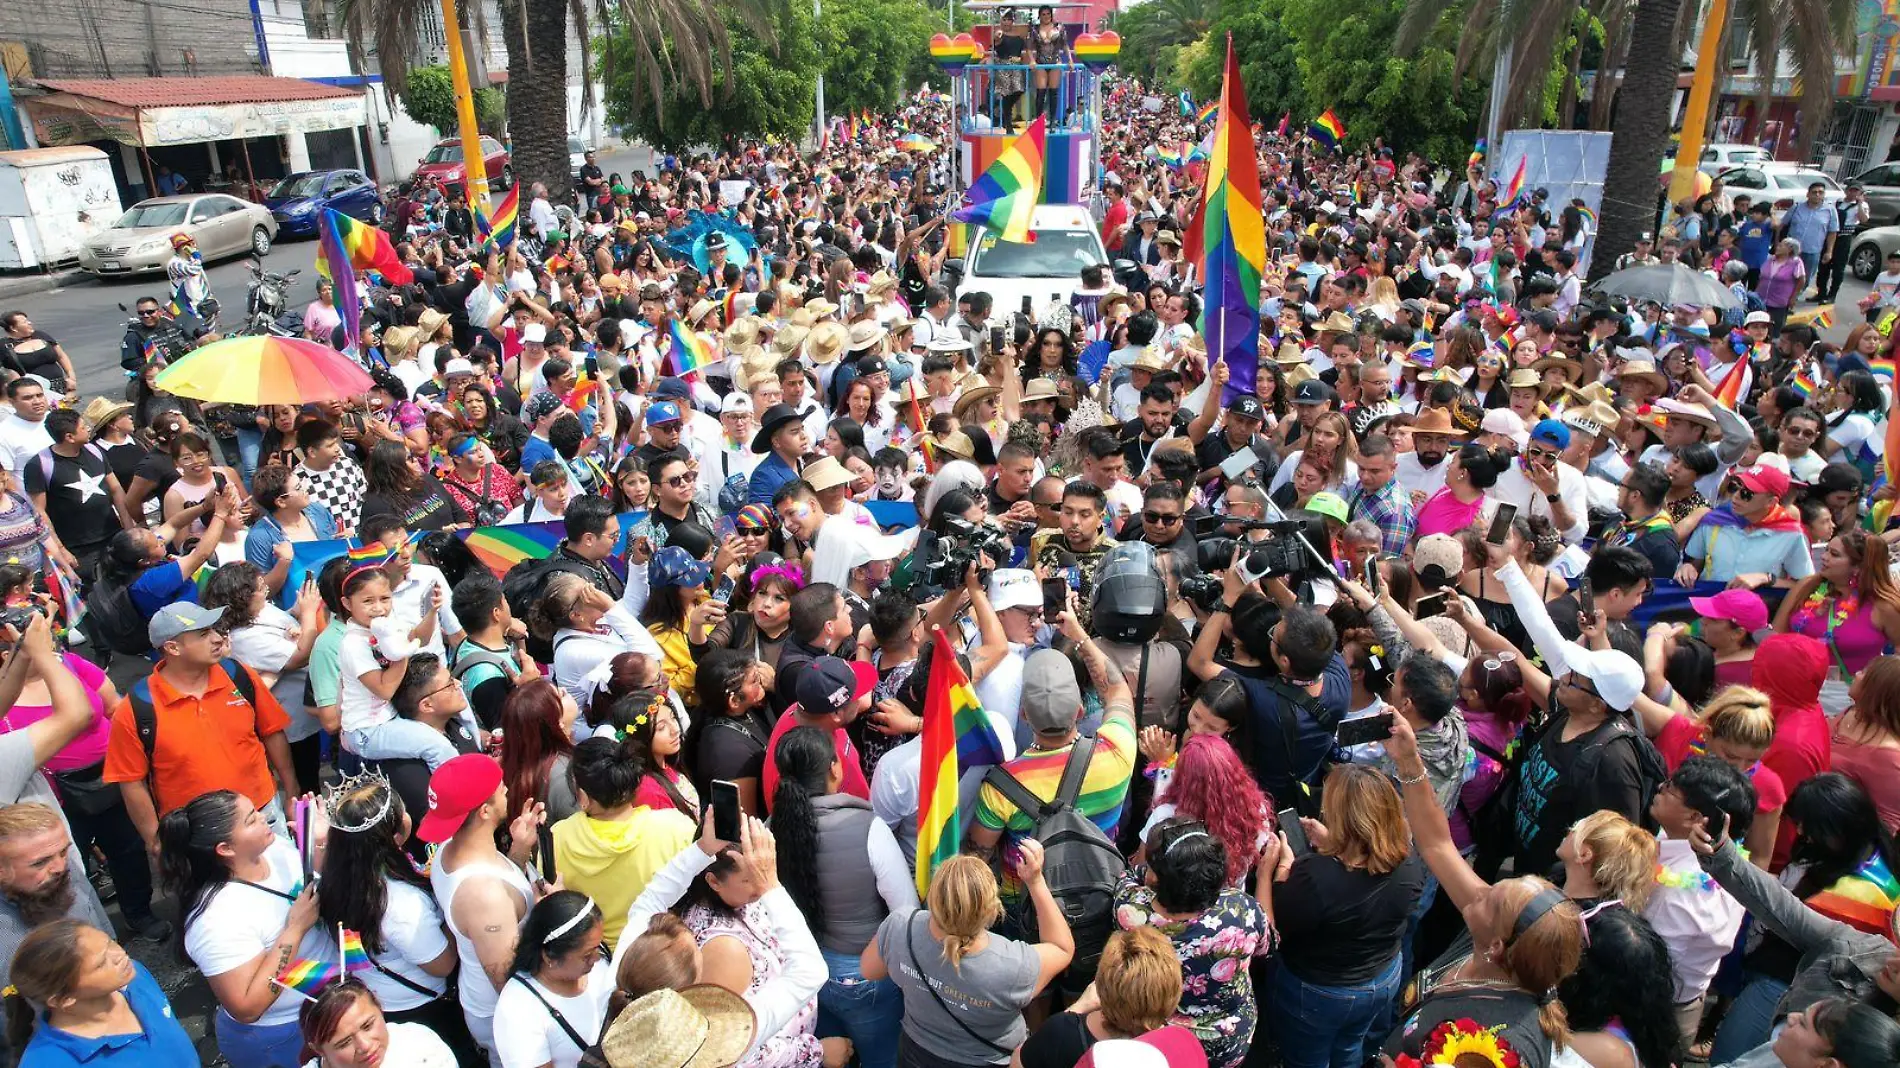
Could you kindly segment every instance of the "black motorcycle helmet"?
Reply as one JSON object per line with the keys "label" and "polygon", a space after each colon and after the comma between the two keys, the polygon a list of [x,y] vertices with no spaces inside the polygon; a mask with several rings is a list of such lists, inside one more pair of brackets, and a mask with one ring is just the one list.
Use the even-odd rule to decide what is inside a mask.
{"label": "black motorcycle helmet", "polygon": [[1141,542],[1128,542],[1111,549],[1096,568],[1089,629],[1097,636],[1116,643],[1143,644],[1154,640],[1165,617],[1167,593],[1155,547]]}

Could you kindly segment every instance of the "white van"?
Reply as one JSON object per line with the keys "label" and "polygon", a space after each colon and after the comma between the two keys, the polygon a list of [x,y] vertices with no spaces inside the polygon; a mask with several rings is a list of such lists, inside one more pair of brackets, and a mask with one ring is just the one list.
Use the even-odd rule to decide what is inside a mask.
{"label": "white van", "polygon": [[1034,210],[1031,227],[1037,239],[1032,243],[1003,242],[999,233],[985,226],[976,228],[964,257],[964,271],[956,293],[985,292],[993,298],[994,314],[1020,311],[1024,297],[1030,298],[1032,318],[1039,319],[1050,304],[1066,304],[1081,284],[1080,273],[1084,267],[1110,263],[1096,224],[1086,209],[1077,205],[1038,205]]}

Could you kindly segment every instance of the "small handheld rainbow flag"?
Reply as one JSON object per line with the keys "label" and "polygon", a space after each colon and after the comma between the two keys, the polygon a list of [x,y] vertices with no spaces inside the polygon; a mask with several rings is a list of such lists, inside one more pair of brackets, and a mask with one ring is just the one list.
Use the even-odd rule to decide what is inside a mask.
{"label": "small handheld rainbow flag", "polygon": [[1834,324],[1834,314],[1832,306],[1820,309],[1811,320],[1810,324],[1814,329],[1819,330],[1831,328]]}
{"label": "small handheld rainbow flag", "polygon": [[938,865],[957,855],[961,840],[958,785],[961,768],[1001,764],[1007,756],[945,632],[937,627],[923,719],[921,780],[915,879],[920,896],[927,896],[931,874]]}
{"label": "small handheld rainbow flag", "polygon": [[1211,101],[1196,112],[1194,119],[1196,123],[1211,121],[1216,115],[1218,111],[1218,101]]}
{"label": "small handheld rainbow flag", "polygon": [[1743,399],[1742,394],[1743,380],[1748,370],[1748,360],[1744,357],[1735,360],[1717,385],[1713,398],[1732,411],[1738,410]]}
{"label": "small handheld rainbow flag", "polygon": [[1811,399],[1819,392],[1819,384],[1809,373],[1807,369],[1803,367],[1790,381],[1789,385],[1805,399]]}
{"label": "small handheld rainbow flag", "polygon": [[339,978],[342,973],[337,965],[330,962],[305,958],[301,958],[288,965],[272,981],[278,985],[297,992],[307,998],[314,998],[321,988]]}
{"label": "small handheld rainbow flag", "polygon": [[1283,116],[1278,124],[1275,132],[1275,136],[1281,139],[1285,139],[1288,135],[1290,124],[1290,111],[1283,112]]}
{"label": "small handheld rainbow flag", "polygon": [[1528,155],[1521,157],[1513,175],[1503,192],[1499,204],[1500,208],[1507,208],[1516,204],[1522,194],[1527,175]]}
{"label": "small handheld rainbow flag", "polygon": [[339,942],[344,973],[353,973],[372,968],[374,964],[363,945],[361,935],[339,924],[338,928]]}
{"label": "small handheld rainbow flag", "polygon": [[1013,140],[965,193],[963,205],[949,216],[953,221],[983,224],[999,232],[999,240],[1015,243],[1034,243],[1034,234],[1030,227],[1034,209],[1040,199],[1043,185],[1047,116],[1038,116],[1023,134]]}
{"label": "small handheld rainbow flag", "polygon": [[671,358],[676,374],[682,376],[708,368],[717,361],[718,357],[709,344],[694,332],[682,330],[676,318],[670,323]]}
{"label": "small handheld rainbow flag", "polygon": [[372,542],[361,546],[349,548],[346,552],[346,556],[352,567],[379,564],[387,561],[391,554],[391,550],[380,542]]}
{"label": "small handheld rainbow flag", "polygon": [[492,221],[478,214],[477,222],[483,233],[483,249],[492,244],[497,249],[507,249],[515,240],[518,216],[519,185],[517,184],[498,205]]}
{"label": "small handheld rainbow flag", "polygon": [[1479,165],[1485,157],[1487,149],[1487,139],[1479,138],[1476,142],[1467,162],[1468,169]]}
{"label": "small handheld rainbow flag", "polygon": [[1346,127],[1329,108],[1309,124],[1308,133],[1310,137],[1328,149],[1336,149],[1346,136]]}

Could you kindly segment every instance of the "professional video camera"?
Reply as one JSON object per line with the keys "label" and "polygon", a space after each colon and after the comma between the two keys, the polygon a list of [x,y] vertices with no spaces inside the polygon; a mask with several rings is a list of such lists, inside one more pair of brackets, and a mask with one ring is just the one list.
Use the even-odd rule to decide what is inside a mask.
{"label": "professional video camera", "polygon": [[[993,564],[1008,563],[1014,550],[1008,535],[998,528],[987,523],[972,523],[959,517],[949,517],[946,521],[947,533],[923,531],[908,561],[908,569],[913,589],[921,588],[921,592],[932,593],[960,586],[970,567],[977,564],[981,556],[987,555]],[[979,570],[980,580],[988,582],[989,568]]]}
{"label": "professional video camera", "polygon": [[[1278,520],[1247,520],[1218,516],[1203,518],[1197,525],[1197,562],[1203,578],[1213,579],[1214,596],[1218,598],[1219,586],[1218,572],[1225,571],[1231,563],[1248,582],[1270,577],[1285,577],[1291,582],[1330,572],[1330,556],[1322,547],[1331,545],[1324,516],[1298,508]],[[1259,540],[1244,540],[1217,532],[1224,527],[1233,527],[1242,532],[1266,531],[1268,536]],[[1205,596],[1203,583],[1195,583],[1191,594],[1187,581],[1182,584],[1183,596],[1206,608],[1198,597]],[[1234,557],[1237,546],[1241,551],[1239,558]]]}

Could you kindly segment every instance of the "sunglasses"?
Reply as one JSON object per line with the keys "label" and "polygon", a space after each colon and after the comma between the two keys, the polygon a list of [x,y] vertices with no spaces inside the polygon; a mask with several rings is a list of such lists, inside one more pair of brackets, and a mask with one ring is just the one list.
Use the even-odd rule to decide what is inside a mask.
{"label": "sunglasses", "polygon": [[678,475],[672,476],[664,480],[666,484],[676,489],[683,488],[687,485],[696,483],[698,475],[694,472],[688,472]]}
{"label": "sunglasses", "polygon": [[1737,499],[1744,502],[1754,500],[1759,494],[1737,483],[1732,485],[1731,494]]}
{"label": "sunglasses", "polygon": [[1554,460],[1559,457],[1559,453],[1553,450],[1534,448],[1527,448],[1523,454],[1524,458],[1531,461]]}
{"label": "sunglasses", "polygon": [[1505,665],[1517,661],[1517,653],[1507,650],[1497,653],[1493,658],[1488,658],[1482,662],[1483,668],[1488,671],[1498,671]]}
{"label": "sunglasses", "polygon": [[1167,514],[1150,511],[1143,511],[1142,516],[1146,522],[1158,525],[1173,525],[1182,521],[1183,516],[1179,514]]}

